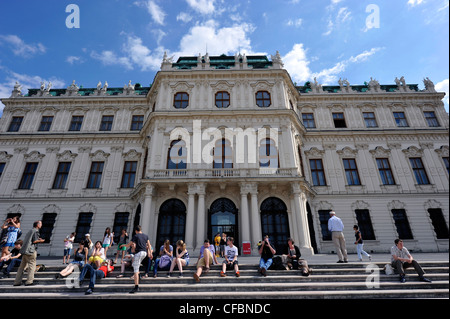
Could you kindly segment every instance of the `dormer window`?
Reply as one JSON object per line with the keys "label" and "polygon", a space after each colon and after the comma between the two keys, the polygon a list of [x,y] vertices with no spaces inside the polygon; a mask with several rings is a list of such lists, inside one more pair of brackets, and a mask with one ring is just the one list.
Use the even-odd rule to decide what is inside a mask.
{"label": "dormer window", "polygon": [[189,104],[189,96],[187,93],[183,92],[178,92],[180,93],[176,93],[174,97],[174,107],[177,109],[186,109]]}

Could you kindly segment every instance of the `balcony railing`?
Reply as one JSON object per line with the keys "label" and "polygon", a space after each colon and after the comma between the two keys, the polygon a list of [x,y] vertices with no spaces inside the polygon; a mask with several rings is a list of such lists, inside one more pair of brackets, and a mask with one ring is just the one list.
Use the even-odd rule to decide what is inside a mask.
{"label": "balcony railing", "polygon": [[150,179],[162,179],[167,178],[174,179],[181,178],[179,179],[194,178],[245,178],[252,177],[256,178],[261,177],[268,178],[275,177],[273,178],[286,177],[301,177],[297,168],[259,168],[245,169],[247,168],[240,169],[233,168],[231,169],[225,168],[223,169],[170,169],[150,170],[145,178]]}

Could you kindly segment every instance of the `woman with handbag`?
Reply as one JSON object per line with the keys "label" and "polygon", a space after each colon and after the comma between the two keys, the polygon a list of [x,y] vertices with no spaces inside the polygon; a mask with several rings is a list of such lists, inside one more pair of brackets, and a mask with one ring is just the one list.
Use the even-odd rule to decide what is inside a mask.
{"label": "woman with handbag", "polygon": [[169,270],[172,262],[173,256],[173,247],[168,239],[167,238],[162,246],[161,245],[160,251],[159,258],[156,259],[154,267],[154,278],[158,277],[157,276],[157,272],[158,268],[161,270]]}

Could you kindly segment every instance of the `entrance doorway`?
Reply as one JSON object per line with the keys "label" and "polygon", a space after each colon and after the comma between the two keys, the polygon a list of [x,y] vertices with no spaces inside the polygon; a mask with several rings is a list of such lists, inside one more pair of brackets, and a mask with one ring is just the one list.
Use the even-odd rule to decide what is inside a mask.
{"label": "entrance doorway", "polygon": [[238,220],[238,210],[235,204],[230,200],[226,198],[221,198],[214,201],[208,211],[208,236],[212,245],[217,232],[221,235],[224,233],[229,237],[234,237],[234,245],[239,249],[240,245],[239,241]]}
{"label": "entrance doorway", "polygon": [[166,239],[169,239],[171,245],[175,247],[177,240],[185,240],[186,209],[185,204],[181,200],[175,199],[169,199],[162,204],[160,208],[158,223],[156,245],[153,249],[159,253],[159,249]]}
{"label": "entrance doorway", "polygon": [[261,205],[261,216],[262,234],[263,236],[268,235],[271,243],[275,249],[277,255],[286,254],[288,245],[287,241],[290,236],[287,208],[285,204],[281,199],[274,197],[270,197],[263,201]]}

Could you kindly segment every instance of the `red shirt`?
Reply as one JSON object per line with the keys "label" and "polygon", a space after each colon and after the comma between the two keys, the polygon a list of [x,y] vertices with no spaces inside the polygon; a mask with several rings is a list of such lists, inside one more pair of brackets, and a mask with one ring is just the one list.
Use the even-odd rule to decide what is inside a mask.
{"label": "red shirt", "polygon": [[[104,272],[106,278],[108,271],[108,267],[106,266],[102,266],[97,270],[100,270]],[[111,270],[109,271],[113,271],[114,269],[114,268],[112,265],[110,268]]]}

